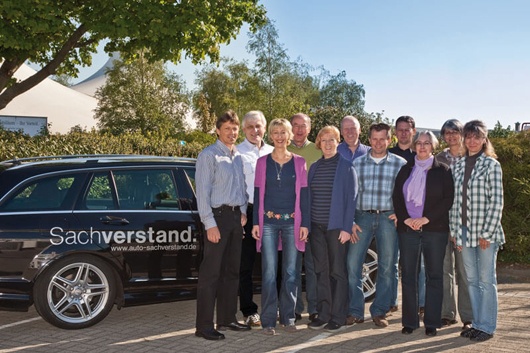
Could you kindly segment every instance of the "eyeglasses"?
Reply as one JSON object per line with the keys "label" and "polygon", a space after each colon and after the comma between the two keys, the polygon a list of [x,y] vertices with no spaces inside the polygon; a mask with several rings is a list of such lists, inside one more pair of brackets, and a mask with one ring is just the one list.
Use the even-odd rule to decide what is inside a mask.
{"label": "eyeglasses", "polygon": [[416,142],[416,146],[417,146],[424,147],[422,146],[428,147],[432,145],[432,143],[427,141],[425,142]]}

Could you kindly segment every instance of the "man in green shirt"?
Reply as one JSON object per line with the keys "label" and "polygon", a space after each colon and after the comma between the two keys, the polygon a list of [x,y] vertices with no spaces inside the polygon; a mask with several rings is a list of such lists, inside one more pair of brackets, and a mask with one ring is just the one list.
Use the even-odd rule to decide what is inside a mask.
{"label": "man in green shirt", "polygon": [[[301,113],[297,113],[291,117],[290,121],[292,126],[294,136],[290,145],[286,148],[291,152],[297,154],[303,157],[306,161],[307,171],[312,163],[322,157],[322,152],[316,147],[315,143],[307,139],[311,129],[311,120],[308,115]],[[309,321],[312,322],[318,315],[316,306],[317,300],[316,274],[314,268],[314,264],[310,246],[306,246],[305,255],[299,256],[298,265],[298,272],[301,273],[302,265],[302,257],[305,269],[306,289],[306,297],[308,304],[307,311],[309,314]],[[298,320],[300,318],[304,308],[301,292],[301,276],[299,280],[297,299],[298,298],[295,311]]]}

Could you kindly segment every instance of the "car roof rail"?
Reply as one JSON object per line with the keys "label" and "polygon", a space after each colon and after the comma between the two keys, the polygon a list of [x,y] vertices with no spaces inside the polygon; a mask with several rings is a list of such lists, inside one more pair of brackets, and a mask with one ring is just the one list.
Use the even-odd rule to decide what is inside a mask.
{"label": "car roof rail", "polygon": [[[160,158],[165,156],[140,155],[130,154],[81,154],[77,155],[68,155],[46,156],[27,157],[21,158],[15,158],[10,160],[2,161],[1,164],[6,165],[20,165],[24,162],[33,162],[53,160],[64,160],[68,159],[89,158],[107,158],[112,157],[116,158],[125,157],[129,158],[133,157],[144,158]],[[170,156],[166,158],[171,158]]]}

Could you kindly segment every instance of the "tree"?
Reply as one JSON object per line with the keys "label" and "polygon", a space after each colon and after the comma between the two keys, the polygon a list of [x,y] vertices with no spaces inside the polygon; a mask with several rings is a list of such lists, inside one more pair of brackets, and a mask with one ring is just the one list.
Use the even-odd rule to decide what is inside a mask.
{"label": "tree", "polygon": [[355,81],[347,79],[345,70],[340,72],[340,73],[334,76],[324,73],[324,77],[328,76],[320,91],[320,106],[324,107],[326,106],[337,107],[352,115],[364,113],[364,100],[365,92],[362,85],[358,85]]}
{"label": "tree", "polygon": [[194,95],[194,103],[197,108],[200,104],[199,100],[203,95],[210,105],[209,110],[211,114],[218,116],[227,110],[232,108],[240,117],[250,110],[261,109],[264,94],[257,78],[246,62],[236,62],[235,60],[225,58],[221,60],[222,65],[219,67],[212,65],[207,66],[197,73],[196,83],[198,87]]}
{"label": "tree", "polygon": [[266,96],[266,109],[264,109],[265,116],[275,117],[274,110],[276,105],[276,99],[279,95],[278,90],[279,87],[275,79],[279,75],[288,71],[288,58],[287,51],[279,41],[279,34],[272,20],[267,20],[266,24],[255,33],[249,35],[250,39],[247,45],[247,51],[256,56],[255,65],[255,69],[257,74],[265,88]]}
{"label": "tree", "polygon": [[197,109],[195,113],[195,118],[198,122],[198,125],[201,132],[206,133],[212,133],[215,129],[216,115],[210,112],[211,105],[208,101],[204,93],[200,93],[198,96],[196,105]]}
{"label": "tree", "polygon": [[[219,44],[228,43],[237,35],[243,23],[248,22],[252,31],[265,22],[265,8],[255,0],[186,0],[172,1],[102,0],[76,1],[52,0],[28,0],[24,1],[3,1],[0,7],[0,52],[2,63],[0,67],[0,110],[17,96],[27,91],[51,75],[67,75],[77,77],[79,65],[86,66],[91,65],[91,54],[96,52],[97,45],[103,40],[107,40],[104,50],[108,53],[118,52],[127,60],[135,58],[139,50],[148,49],[147,59],[151,62],[162,61],[179,62],[183,53],[195,63],[203,61],[207,56],[213,61],[219,61]],[[36,63],[42,67],[36,74],[18,83],[13,76],[25,61]]]}
{"label": "tree", "polygon": [[188,109],[185,85],[180,77],[166,71],[162,60],[151,64],[140,51],[137,59],[128,64],[120,60],[114,60],[114,68],[108,71],[107,83],[96,91],[96,97],[99,101],[95,112],[95,118],[99,120],[98,125],[103,131],[108,131],[114,134],[120,134],[126,132],[139,132],[145,135],[154,132],[161,136],[173,136],[185,128],[185,116]]}

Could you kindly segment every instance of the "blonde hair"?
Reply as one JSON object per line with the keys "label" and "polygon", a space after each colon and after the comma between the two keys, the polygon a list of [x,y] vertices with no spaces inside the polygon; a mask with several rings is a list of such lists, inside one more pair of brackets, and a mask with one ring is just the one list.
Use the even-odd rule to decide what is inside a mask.
{"label": "blonde hair", "polygon": [[268,131],[268,137],[271,143],[273,142],[271,139],[272,134],[273,130],[277,128],[281,128],[285,129],[288,133],[288,143],[289,145],[291,141],[294,136],[291,123],[286,119],[282,118],[277,118],[272,120],[269,124]]}
{"label": "blonde hair", "polygon": [[318,133],[316,139],[315,144],[318,149],[321,149],[321,140],[323,135],[329,133],[331,133],[338,143],[340,140],[340,133],[338,129],[334,126],[328,126],[330,125],[323,127]]}

